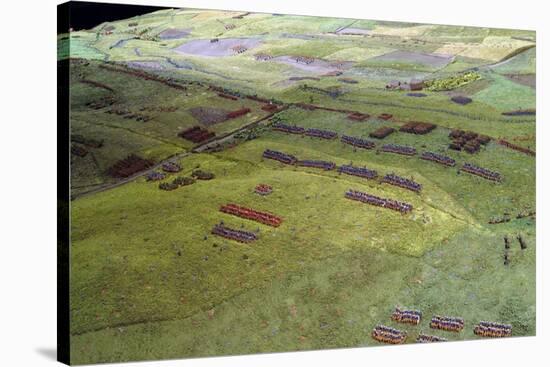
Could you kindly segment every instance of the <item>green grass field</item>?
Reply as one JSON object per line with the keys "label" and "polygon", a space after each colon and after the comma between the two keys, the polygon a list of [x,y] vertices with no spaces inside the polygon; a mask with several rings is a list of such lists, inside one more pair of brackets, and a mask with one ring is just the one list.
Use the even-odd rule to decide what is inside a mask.
{"label": "green grass field", "polygon": [[[369,336],[374,325],[385,324],[408,331],[408,344],[421,332],[456,340],[476,339],[472,327],[482,319],[512,324],[514,336],[535,335],[535,217],[516,218],[518,213],[535,210],[535,158],[497,144],[498,138],[535,149],[536,116],[502,116],[502,112],[535,108],[535,89],[510,80],[510,76],[534,74],[534,49],[534,32],[250,13],[237,20],[234,12],[182,9],[161,11],[59,36],[58,58],[71,57],[71,133],[104,142],[100,148],[89,148],[86,157],[72,156],[71,255],[71,361],[76,364],[381,345]],[[376,143],[406,145],[451,156],[458,164],[450,168],[414,157],[357,149],[342,143],[271,131],[270,124],[276,120],[308,128],[318,128],[363,138],[382,126],[397,128],[410,120],[437,123],[437,128],[425,136],[397,132]],[[215,178],[166,192],[139,175],[125,183],[108,175],[108,168],[131,153],[156,162],[174,159],[184,168],[177,174],[167,174],[164,183],[199,169],[214,173]],[[381,176],[392,172],[423,184],[421,193],[332,171],[284,165],[261,157],[265,148],[281,151],[303,159],[317,159],[372,168]],[[451,91],[423,91],[425,98],[384,88],[392,80],[448,78],[475,67],[481,79]],[[239,54],[219,57],[178,53],[172,50],[190,41],[254,36],[261,40],[260,46]],[[339,75],[325,75],[327,70],[254,59],[256,52],[276,56],[310,56],[327,62],[352,61]],[[429,53],[457,49],[452,62],[441,68],[409,61],[383,62],[375,58],[394,51]],[[470,130],[494,138],[475,155],[448,149],[450,129]],[[218,209],[230,202],[281,215],[283,224],[276,228],[222,213]],[[407,215],[344,198],[349,188],[413,204],[414,210]],[[189,110],[198,107],[230,111],[245,107],[252,109],[247,115],[204,127]],[[216,133],[219,149],[211,153],[176,135],[197,124]],[[259,239],[247,245],[210,234],[212,227],[222,221],[228,227],[254,232]],[[460,334],[430,329],[428,320],[435,314],[464,317],[465,327]],[[420,326],[408,326],[390,321],[395,306],[422,310],[424,317]],[[458,170],[466,161],[500,173],[504,178],[499,184]],[[362,123],[346,118],[348,113],[300,109],[297,102],[370,114]],[[283,109],[270,119],[262,104],[244,95],[275,99]],[[189,36],[166,40],[158,38],[165,29],[189,29]],[[121,70],[135,70],[185,86],[184,90]],[[209,86],[222,87],[242,96],[236,100],[222,98]],[[262,197],[253,192],[259,183],[271,184],[274,193]],[[367,36],[334,33],[345,27],[367,30]],[[474,102],[461,106],[449,100],[452,95],[470,96]],[[511,238],[510,264],[504,265],[504,236]],[[236,131],[259,134],[250,141],[233,135]],[[90,103],[112,99],[113,104],[93,110]],[[126,118],[128,114],[147,114],[149,121]],[[487,224],[492,219],[510,215],[510,222]],[[338,87],[343,94],[331,98],[325,91]],[[522,251],[516,237],[521,233],[528,247]],[[376,116],[388,112],[394,117],[386,122]],[[499,62],[504,49],[515,55]],[[345,83],[339,78],[351,78],[358,83]]]}

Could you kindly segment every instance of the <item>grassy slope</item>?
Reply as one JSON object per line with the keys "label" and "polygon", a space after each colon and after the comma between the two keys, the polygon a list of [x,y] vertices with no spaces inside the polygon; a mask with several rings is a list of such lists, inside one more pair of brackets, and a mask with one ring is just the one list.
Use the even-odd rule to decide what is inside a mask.
{"label": "grassy slope", "polygon": [[[369,330],[378,322],[390,324],[389,314],[395,304],[422,309],[427,319],[434,313],[463,316],[467,327],[461,334],[435,333],[453,339],[473,339],[472,326],[482,318],[513,323],[515,336],[534,334],[534,222],[525,219],[494,226],[484,225],[490,217],[535,206],[535,160],[492,143],[475,156],[446,151],[448,129],[439,128],[427,136],[394,134],[384,140],[447,153],[461,162],[468,161],[502,172],[506,180],[499,185],[419,159],[352,149],[340,143],[271,133],[223,153],[193,155],[182,160],[185,175],[198,167],[215,172],[216,178],[166,193],[144,179],[73,202],[72,287],[71,291],[73,363],[82,363],[370,345]],[[532,103],[534,95],[523,96],[524,90],[516,88],[513,98],[498,98],[508,85],[496,75],[474,93],[475,102],[464,107],[451,103],[445,93],[429,93],[427,98],[409,98],[402,92],[381,92],[388,74],[410,75],[411,65],[394,65],[397,69],[368,69],[357,85],[344,85],[348,92],[338,100],[299,90],[297,84],[285,90],[275,84],[291,76],[310,75],[287,65],[254,62],[251,53],[218,59],[176,55],[170,50],[188,39],[252,35],[268,32],[261,50],[281,54],[303,53],[318,57],[357,54],[357,61],[396,49],[432,52],[444,42],[480,42],[487,36],[531,35],[527,32],[434,26],[360,22],[352,26],[378,30],[379,35],[371,38],[321,35],[325,41],[278,38],[277,33],[328,33],[350,21],[326,18],[253,16],[232,20],[233,12],[162,11],[117,23],[112,36],[97,36],[91,31],[80,47],[82,55],[109,54],[112,60],[157,60],[166,66],[166,57],[193,65],[193,70],[177,69],[163,74],[211,82],[293,102],[309,102],[372,113],[390,112],[400,121],[423,120],[511,139],[534,134],[534,118],[504,119],[499,112]],[[194,88],[188,97],[152,83],[94,70],[89,77],[115,87],[125,107],[133,109],[144,104],[184,106],[175,113],[156,116],[149,125],[81,109],[87,98],[105,93],[78,83],[75,89],[73,125],[91,136],[126,142],[120,147],[110,143],[94,152],[101,163],[134,148],[146,156],[163,157],[172,149],[186,149],[190,146],[174,137],[174,131],[193,122],[185,109],[204,104],[228,109],[230,102]],[[367,166],[380,171],[412,176],[426,187],[420,196],[392,186],[310,169],[296,169],[260,159],[266,147],[294,153],[301,158],[316,158]],[[350,123],[344,114],[291,109],[281,114],[284,119],[302,126],[325,128],[364,138],[378,126],[399,124],[371,119],[363,123]],[[413,203],[415,210],[409,217],[342,198],[349,187]],[[286,221],[277,229],[218,213],[219,204],[234,202],[280,214]],[[108,48],[131,34],[127,25],[134,20],[152,36],[167,28],[193,28],[190,38],[163,42],[133,40],[118,48]],[[221,220],[234,227],[259,231],[260,239],[249,246],[209,236],[210,227]],[[522,253],[514,241],[511,266],[502,265],[502,235],[523,233],[531,247]],[[437,73],[444,75],[488,63],[484,60],[459,59]],[[260,182],[272,184],[276,192],[265,198],[252,194],[253,187]],[[531,58],[517,57],[507,65],[530,70]],[[87,161],[80,174],[94,181],[93,164]],[[310,84],[324,88],[335,84],[335,78],[327,78]],[[426,319],[420,328],[408,328],[412,342],[419,330],[429,331]],[[244,121],[214,127],[219,134],[236,127]],[[217,19],[239,26],[228,32]],[[415,37],[404,41],[394,34]]]}

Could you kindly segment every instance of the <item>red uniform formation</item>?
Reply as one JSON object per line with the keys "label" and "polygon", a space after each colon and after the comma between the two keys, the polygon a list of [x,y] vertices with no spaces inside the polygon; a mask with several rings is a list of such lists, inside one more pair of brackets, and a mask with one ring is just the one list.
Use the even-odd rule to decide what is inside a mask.
{"label": "red uniform formation", "polygon": [[464,320],[461,318],[455,317],[439,316],[435,315],[437,316],[432,317],[430,325],[431,328],[449,331],[460,332],[464,327]]}
{"label": "red uniform formation", "polygon": [[204,141],[208,140],[214,137],[215,133],[202,128],[199,126],[195,126],[188,129],[182,131],[177,135],[194,143],[200,143]]}
{"label": "red uniform formation", "polygon": [[372,195],[358,191],[349,189],[345,194],[345,197],[349,199],[363,202],[372,205],[390,209],[398,211],[402,213],[406,213],[411,212],[413,208],[411,204],[401,202],[391,199],[382,198]]}
{"label": "red uniform formation", "polygon": [[480,167],[474,165],[469,163],[465,163],[461,169],[461,170],[481,177],[490,180],[494,181],[499,182],[502,180],[500,173],[496,172]]}
{"label": "red uniform formation", "polygon": [[256,193],[263,196],[271,194],[273,190],[271,186],[266,184],[259,184],[255,187],[254,192]]}
{"label": "red uniform formation", "polygon": [[383,343],[394,344],[402,344],[406,340],[407,334],[406,332],[390,327],[382,325],[377,325],[372,332],[372,338],[378,341]]}
{"label": "red uniform formation", "polygon": [[277,227],[282,223],[282,218],[279,217],[270,213],[258,211],[248,208],[236,205],[237,204],[228,204],[221,207],[220,211],[224,213],[234,215],[239,217],[256,221],[270,226]]}
{"label": "red uniform formation", "polygon": [[108,170],[108,174],[113,177],[120,178],[125,178],[130,176],[136,173],[144,170],[150,167],[154,164],[151,160],[147,160],[132,154],[126,158],[117,162],[111,167]]}
{"label": "red uniform formation", "polygon": [[213,234],[240,242],[245,243],[249,243],[254,241],[257,239],[257,235],[251,232],[240,230],[233,229],[225,226],[222,224],[218,224],[213,227],[211,233]]}
{"label": "red uniform formation", "polygon": [[512,335],[512,325],[493,322],[484,321],[480,321],[474,328],[474,333],[479,336],[488,337],[508,337]]}
{"label": "red uniform formation", "polygon": [[401,310],[400,308],[396,307],[392,315],[392,320],[403,323],[408,323],[413,325],[417,325],[421,322],[422,316],[422,312],[415,310]]}

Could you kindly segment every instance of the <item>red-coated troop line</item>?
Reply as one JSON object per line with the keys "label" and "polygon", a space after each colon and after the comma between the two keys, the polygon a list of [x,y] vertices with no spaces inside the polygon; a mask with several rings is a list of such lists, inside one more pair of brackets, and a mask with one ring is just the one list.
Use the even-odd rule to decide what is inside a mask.
{"label": "red-coated troop line", "polygon": [[221,207],[220,211],[224,213],[234,215],[239,217],[256,221],[270,226],[277,227],[282,223],[282,218],[267,212],[263,212],[233,204],[228,204]]}

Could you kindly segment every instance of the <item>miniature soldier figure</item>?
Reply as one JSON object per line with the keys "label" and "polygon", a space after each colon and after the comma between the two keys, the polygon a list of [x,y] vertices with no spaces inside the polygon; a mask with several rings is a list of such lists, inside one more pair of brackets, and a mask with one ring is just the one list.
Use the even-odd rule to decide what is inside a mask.
{"label": "miniature soldier figure", "polygon": [[517,237],[520,244],[521,249],[523,250],[527,248],[527,245],[525,241],[522,237],[521,235],[517,235],[519,236]]}
{"label": "miniature soldier figure", "polygon": [[504,236],[505,249],[510,249],[510,245],[509,240],[507,236]]}

